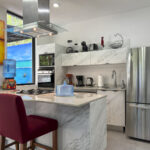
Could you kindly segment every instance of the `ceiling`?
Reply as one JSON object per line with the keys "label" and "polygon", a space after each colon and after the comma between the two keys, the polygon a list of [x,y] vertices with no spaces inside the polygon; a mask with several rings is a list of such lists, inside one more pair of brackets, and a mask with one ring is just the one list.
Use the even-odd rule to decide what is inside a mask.
{"label": "ceiling", "polygon": [[[109,15],[121,12],[125,12],[150,6],[150,0],[60,0],[61,2],[61,7],[59,8],[51,8],[51,22],[56,23],[54,24],[62,25],[69,24],[74,22],[78,22],[84,20],[95,18],[97,17]],[[0,0],[0,6],[7,8],[7,9],[20,15],[22,15],[22,0]]]}

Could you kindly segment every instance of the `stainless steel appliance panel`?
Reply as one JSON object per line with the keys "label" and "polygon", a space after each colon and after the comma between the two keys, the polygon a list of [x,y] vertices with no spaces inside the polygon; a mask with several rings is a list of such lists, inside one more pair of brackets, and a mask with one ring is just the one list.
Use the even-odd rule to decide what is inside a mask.
{"label": "stainless steel appliance panel", "polygon": [[34,23],[32,22],[37,22],[38,20],[38,12],[37,14],[38,10],[38,0],[23,0],[23,23],[25,24]]}
{"label": "stainless steel appliance panel", "polygon": [[50,18],[49,20],[50,16],[50,10],[49,6],[50,2],[49,0],[23,0],[23,17],[24,15],[23,20],[24,24],[29,24],[34,22],[43,21],[49,23],[50,21],[49,22]]}
{"label": "stainless steel appliance panel", "polygon": [[143,47],[139,49],[139,101],[137,102],[144,104],[150,104],[150,47]]}
{"label": "stainless steel appliance panel", "polygon": [[127,110],[126,115],[127,116],[126,119],[127,120],[126,127],[126,132],[127,136],[132,137],[139,139],[146,140],[150,141],[150,105],[140,104],[131,103],[127,103],[126,106]]}
{"label": "stainless steel appliance panel", "polygon": [[139,81],[138,83],[139,79],[139,56],[138,49],[131,49],[128,55],[127,70],[127,102],[138,102],[138,95]]}

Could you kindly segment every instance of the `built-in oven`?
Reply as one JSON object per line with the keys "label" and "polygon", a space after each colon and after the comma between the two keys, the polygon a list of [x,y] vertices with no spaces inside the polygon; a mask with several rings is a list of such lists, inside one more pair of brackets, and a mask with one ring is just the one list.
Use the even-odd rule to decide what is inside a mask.
{"label": "built-in oven", "polygon": [[38,87],[41,88],[39,87],[48,88],[54,88],[54,84],[55,80],[54,78],[55,78],[54,74],[54,70],[39,70],[38,73]]}

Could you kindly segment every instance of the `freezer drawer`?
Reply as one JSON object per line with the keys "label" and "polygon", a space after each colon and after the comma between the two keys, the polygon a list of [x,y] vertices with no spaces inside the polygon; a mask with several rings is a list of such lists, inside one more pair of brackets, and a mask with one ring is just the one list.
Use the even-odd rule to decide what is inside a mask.
{"label": "freezer drawer", "polygon": [[126,106],[127,111],[126,112],[126,134],[127,136],[139,139],[146,140],[150,141],[150,105],[139,104],[133,103],[127,103]]}

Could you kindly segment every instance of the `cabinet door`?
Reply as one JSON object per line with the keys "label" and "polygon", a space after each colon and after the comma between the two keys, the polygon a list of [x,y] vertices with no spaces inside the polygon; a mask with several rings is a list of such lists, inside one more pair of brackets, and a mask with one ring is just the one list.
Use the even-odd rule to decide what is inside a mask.
{"label": "cabinet door", "polygon": [[98,91],[98,93],[105,95],[107,95],[107,122],[108,125],[111,125],[124,127],[125,125],[125,92],[123,91]]}
{"label": "cabinet door", "polygon": [[127,61],[127,56],[128,50],[127,48],[123,48],[121,49],[117,49],[103,50],[99,51],[91,52],[91,63],[92,65],[101,64],[111,64],[126,63]]}
{"label": "cabinet door", "polygon": [[63,54],[62,57],[62,66],[77,66],[86,65],[90,65],[90,52],[84,52],[80,53],[76,53],[68,54]]}
{"label": "cabinet door", "polygon": [[73,66],[73,54],[63,54],[62,57],[62,66]]}
{"label": "cabinet door", "polygon": [[90,52],[84,52],[80,53],[74,53],[73,56],[73,65],[81,66],[82,65],[90,65]]}

